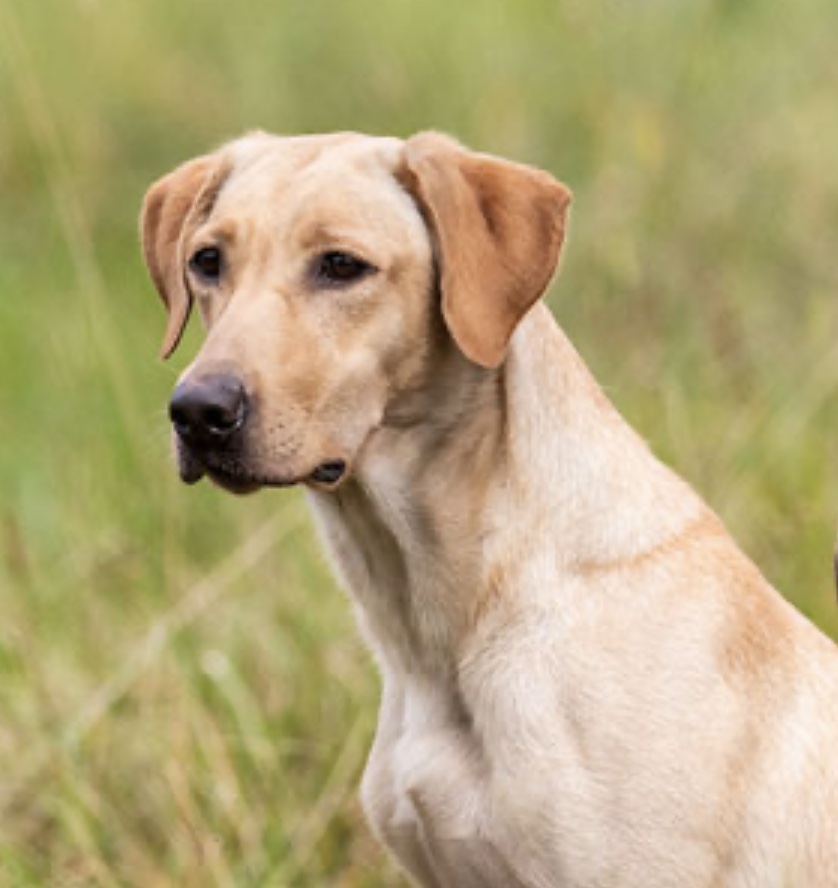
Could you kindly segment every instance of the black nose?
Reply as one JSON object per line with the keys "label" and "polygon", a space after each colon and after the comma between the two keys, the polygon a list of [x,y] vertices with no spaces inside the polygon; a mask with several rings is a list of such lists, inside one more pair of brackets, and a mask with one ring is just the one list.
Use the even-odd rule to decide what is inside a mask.
{"label": "black nose", "polygon": [[232,375],[223,374],[205,377],[194,382],[186,381],[177,386],[170,401],[169,416],[178,434],[188,444],[199,447],[212,447],[227,443],[243,426],[247,413],[247,396],[242,382]]}

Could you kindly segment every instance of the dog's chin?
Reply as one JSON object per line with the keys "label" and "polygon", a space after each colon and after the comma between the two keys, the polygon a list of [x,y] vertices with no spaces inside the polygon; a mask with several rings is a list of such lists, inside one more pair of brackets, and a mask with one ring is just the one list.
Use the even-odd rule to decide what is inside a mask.
{"label": "dog's chin", "polygon": [[247,474],[221,472],[211,469],[206,470],[206,475],[214,484],[228,492],[238,495],[244,495],[253,493],[265,488],[288,488],[300,485],[326,492],[333,492],[346,480],[345,472],[339,479],[324,475],[319,467],[312,472],[302,477],[255,477]]}
{"label": "dog's chin", "polygon": [[251,477],[238,474],[232,474],[210,470],[206,474],[209,479],[217,486],[227,492],[237,495],[245,495],[254,493],[266,486],[265,482],[251,478]]}

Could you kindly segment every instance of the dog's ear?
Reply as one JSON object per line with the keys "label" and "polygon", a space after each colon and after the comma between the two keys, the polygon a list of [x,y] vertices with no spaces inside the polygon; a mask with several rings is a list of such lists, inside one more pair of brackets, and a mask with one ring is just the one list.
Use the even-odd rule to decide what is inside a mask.
{"label": "dog's ear", "polygon": [[193,300],[185,278],[184,242],[187,234],[208,214],[229,171],[228,165],[215,154],[197,158],[182,165],[152,185],[145,197],[141,215],[141,233],[144,256],[151,278],[168,311],[168,321],[160,356],[165,359],[171,355],[180,340],[189,317]]}
{"label": "dog's ear", "polygon": [[502,364],[509,340],[519,321],[545,291],[555,271],[564,237],[567,211],[571,198],[569,190],[543,171],[467,150],[450,138],[434,132],[416,134],[406,142],[403,182],[419,203],[436,238],[441,277],[442,312],[449,331],[465,356],[488,369]]}

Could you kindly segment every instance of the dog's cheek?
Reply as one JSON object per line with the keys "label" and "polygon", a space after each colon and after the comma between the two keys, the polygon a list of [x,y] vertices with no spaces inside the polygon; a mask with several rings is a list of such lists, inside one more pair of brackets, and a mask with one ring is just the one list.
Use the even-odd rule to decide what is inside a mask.
{"label": "dog's cheek", "polygon": [[345,430],[342,436],[346,438],[346,443],[354,449],[374,426],[379,425],[386,410],[389,386],[383,378],[367,377],[363,382],[347,387],[341,396],[337,413],[340,417],[338,425]]}
{"label": "dog's cheek", "polygon": [[406,305],[402,315],[391,319],[389,335],[383,338],[377,353],[378,373],[386,379],[386,386],[392,394],[413,390],[421,386],[434,360],[440,353],[439,345],[443,342],[444,329],[441,324],[437,325],[430,307],[420,304]]}

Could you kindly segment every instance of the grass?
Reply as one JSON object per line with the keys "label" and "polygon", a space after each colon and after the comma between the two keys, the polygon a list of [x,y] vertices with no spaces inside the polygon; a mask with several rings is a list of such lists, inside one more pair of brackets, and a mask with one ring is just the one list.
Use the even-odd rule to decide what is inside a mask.
{"label": "grass", "polygon": [[838,633],[831,564],[838,499],[838,373],[835,233],[838,229],[838,129],[834,39],[838,9],[830,0],[726,0],[561,0],[298,3],[255,0],[236,10],[220,0],[48,0],[26,4],[0,0],[0,771],[0,884],[12,886],[321,886],[379,888],[403,884],[367,834],[354,793],[376,714],[377,681],[316,546],[298,494],[265,494],[238,501],[206,487],[181,488],[169,463],[165,407],[169,387],[199,341],[193,330],[173,367],[154,361],[163,317],[136,250],[136,216],[144,188],[175,164],[251,127],[293,132],[348,128],[402,134],[433,125],[477,147],[548,167],[572,186],[576,197],[570,246],[550,299],[556,313],[618,406],[666,459],[696,484],[774,583],[832,636]]}

